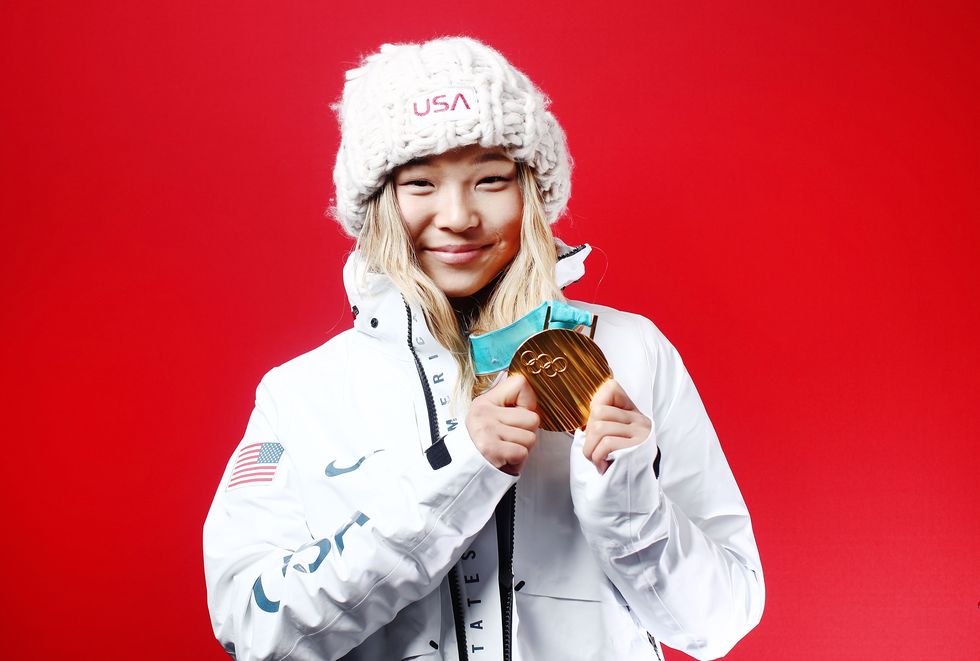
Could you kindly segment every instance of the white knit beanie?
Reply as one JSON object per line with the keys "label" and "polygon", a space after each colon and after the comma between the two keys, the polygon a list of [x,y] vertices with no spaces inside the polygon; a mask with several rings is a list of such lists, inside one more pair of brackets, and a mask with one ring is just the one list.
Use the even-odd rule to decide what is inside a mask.
{"label": "white knit beanie", "polygon": [[570,194],[570,161],[565,136],[554,116],[546,109],[550,101],[526,76],[511,65],[499,52],[476,40],[461,37],[436,39],[422,44],[384,44],[378,53],[365,57],[360,66],[347,72],[341,103],[334,106],[340,118],[341,142],[334,170],[336,193],[335,215],[349,234],[357,237],[363,226],[367,200],[381,188],[389,172],[415,158],[438,154],[457,147],[478,144],[485,147],[501,146],[513,160],[525,162],[533,168],[550,222],[557,220],[564,210]]}

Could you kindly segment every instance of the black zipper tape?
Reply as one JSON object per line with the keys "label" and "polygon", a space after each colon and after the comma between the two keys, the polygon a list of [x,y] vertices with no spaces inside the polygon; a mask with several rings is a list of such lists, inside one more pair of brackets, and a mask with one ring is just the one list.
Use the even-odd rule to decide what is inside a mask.
{"label": "black zipper tape", "polygon": [[[430,433],[430,447],[424,451],[431,467],[436,470],[451,463],[451,457],[443,438],[439,438],[439,429],[434,400],[427,376],[415,349],[413,341],[413,324],[411,308],[404,299],[408,325],[407,342],[415,363],[425,397]],[[459,661],[468,661],[466,642],[466,636],[458,572],[457,567],[453,566],[446,579],[449,583],[459,659]]]}
{"label": "black zipper tape", "polygon": [[452,567],[447,578],[449,582],[454,621],[459,661],[468,661],[468,654],[466,640],[465,624],[463,618],[463,613],[462,598],[458,570],[456,566]]}
{"label": "black zipper tape", "polygon": [[434,398],[425,372],[414,346],[413,337],[413,324],[411,308],[403,296],[406,311],[408,324],[407,343],[413,357],[421,383],[426,404],[430,434],[430,447],[424,451],[432,469],[437,470],[449,464],[452,459],[443,439],[439,435],[439,427]]}
{"label": "black zipper tape", "polygon": [[495,512],[495,519],[497,531],[498,553],[498,575],[501,605],[502,625],[503,661],[512,661],[513,585],[513,560],[516,502],[516,485],[514,485],[506,493],[497,506]]}

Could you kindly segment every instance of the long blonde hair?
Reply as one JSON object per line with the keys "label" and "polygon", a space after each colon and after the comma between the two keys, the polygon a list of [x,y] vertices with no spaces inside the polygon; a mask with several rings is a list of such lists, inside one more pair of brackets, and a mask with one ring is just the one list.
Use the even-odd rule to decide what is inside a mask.
{"label": "long blonde hair", "polygon": [[[380,191],[367,202],[364,227],[356,244],[369,270],[387,274],[408,301],[418,304],[423,311],[430,330],[437,341],[451,352],[460,368],[456,395],[469,399],[479,394],[489,386],[493,376],[477,377],[474,373],[467,336],[463,334],[448,298],[421,269],[398,206],[393,178],[389,177]],[[523,202],[520,249],[511,263],[505,266],[491,295],[468,330],[475,335],[503,327],[515,321],[548,299],[564,299],[555,280],[556,248],[543,205],[542,197],[532,170],[526,163],[517,162],[516,172]]]}

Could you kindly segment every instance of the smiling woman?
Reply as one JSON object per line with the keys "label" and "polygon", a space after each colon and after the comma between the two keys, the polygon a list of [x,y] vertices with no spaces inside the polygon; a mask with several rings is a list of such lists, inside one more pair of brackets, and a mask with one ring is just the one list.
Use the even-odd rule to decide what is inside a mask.
{"label": "smiling woman", "polygon": [[[724,654],[759,620],[763,603],[762,575],[748,514],[695,389],[675,350],[651,322],[639,316],[563,298],[562,288],[582,276],[589,245],[571,248],[553,237],[550,227],[563,213],[570,191],[570,163],[564,135],[541,92],[495,50],[468,38],[446,38],[420,44],[386,45],[348,74],[339,110],[343,135],[334,173],[338,219],[358,241],[344,271],[355,326],[322,346],[269,372],[257,391],[256,406],[232,470],[262,471],[261,485],[223,479],[205,526],[205,552],[211,614],[217,637],[236,658],[383,659],[662,659],[660,639],[703,660]],[[582,379],[549,383],[549,389],[585,393],[586,425],[572,433],[542,428],[537,391],[522,373],[505,373],[517,350],[476,353],[470,343],[522,332],[521,342],[542,329],[539,316],[573,334],[586,324],[610,368],[587,390]],[[536,353],[530,374],[576,379],[571,355]],[[276,444],[280,452],[257,469],[242,452],[258,443]]]}

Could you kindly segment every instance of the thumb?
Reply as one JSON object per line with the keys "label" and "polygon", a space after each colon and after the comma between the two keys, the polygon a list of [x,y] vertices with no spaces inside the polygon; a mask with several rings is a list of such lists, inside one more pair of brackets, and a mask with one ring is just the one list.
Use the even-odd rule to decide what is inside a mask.
{"label": "thumb", "polygon": [[528,400],[528,393],[530,393],[532,404],[534,396],[529,384],[524,376],[519,374],[514,374],[509,376],[491,390],[492,397],[491,401],[500,406],[522,406],[526,408],[525,404]]}
{"label": "thumb", "polygon": [[516,397],[516,406],[532,411],[537,411],[537,400],[536,395],[531,385],[523,375],[519,376],[523,384]]}

